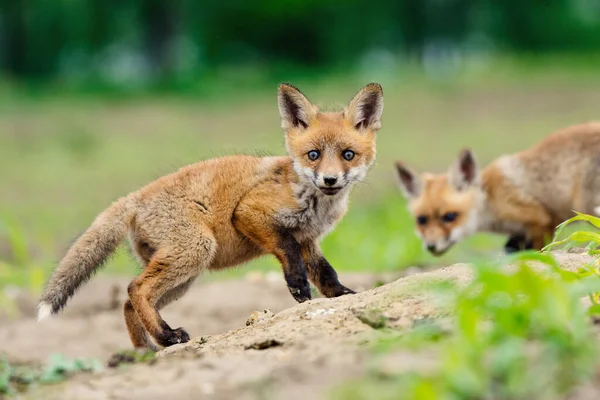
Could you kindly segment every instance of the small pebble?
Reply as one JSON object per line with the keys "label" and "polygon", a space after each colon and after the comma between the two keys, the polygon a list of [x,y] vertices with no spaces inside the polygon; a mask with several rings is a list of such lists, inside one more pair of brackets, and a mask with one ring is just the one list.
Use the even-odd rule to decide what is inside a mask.
{"label": "small pebble", "polygon": [[262,311],[254,311],[247,320],[246,322],[246,326],[248,326],[253,325],[271,318],[275,315],[274,314],[270,309],[266,309]]}

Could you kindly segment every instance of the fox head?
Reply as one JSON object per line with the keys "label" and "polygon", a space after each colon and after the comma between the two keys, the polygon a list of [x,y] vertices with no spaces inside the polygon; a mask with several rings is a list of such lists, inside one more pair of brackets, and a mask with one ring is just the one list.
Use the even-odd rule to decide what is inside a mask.
{"label": "fox head", "polygon": [[415,220],[417,233],[426,249],[436,256],[441,255],[457,242],[474,233],[477,229],[484,196],[480,183],[480,179],[476,161],[474,156],[470,150],[465,149],[460,154],[457,160],[445,174],[416,174],[401,162],[396,162],[396,167],[401,189],[408,201],[408,207]]}
{"label": "fox head", "polygon": [[293,161],[295,170],[302,181],[309,182],[326,195],[336,195],[354,183],[364,179],[369,168],[374,163],[376,152],[376,131],[380,128],[383,108],[383,97],[382,86],[373,82],[360,90],[342,112],[322,112],[315,106],[294,86],[287,84],[280,84],[278,94],[278,104],[283,127],[286,137],[286,148]]}

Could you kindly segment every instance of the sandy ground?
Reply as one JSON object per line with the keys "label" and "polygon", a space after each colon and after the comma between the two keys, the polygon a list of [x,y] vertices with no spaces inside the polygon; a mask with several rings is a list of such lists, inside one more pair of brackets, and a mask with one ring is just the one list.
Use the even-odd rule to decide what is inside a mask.
{"label": "sandy ground", "polygon": [[[75,295],[61,314],[41,323],[35,320],[35,299],[21,294],[18,300],[21,318],[0,318],[0,353],[6,353],[11,360],[25,362],[46,360],[51,354],[59,353],[69,357],[97,357],[104,360],[117,351],[132,347],[124,323],[122,308],[126,295],[126,288],[131,279],[126,277],[96,277]],[[273,272],[268,274],[250,273],[244,279],[219,281],[206,283],[199,282],[184,296],[161,311],[163,318],[173,327],[183,326],[192,337],[219,334],[242,327],[253,312],[268,309],[275,313],[296,305],[279,273]],[[344,283],[358,291],[363,291],[372,287],[381,280],[393,281],[393,276],[360,274],[340,276]]]}
{"label": "sandy ground", "polygon": [[[331,388],[365,372],[371,360],[367,344],[377,331],[364,318],[370,311],[377,310],[387,318],[389,326],[409,329],[417,320],[438,316],[440,308],[424,287],[436,281],[451,280],[464,284],[471,278],[471,269],[466,265],[458,264],[433,271],[416,274],[393,281],[394,276],[342,275],[342,282],[361,292],[357,294],[333,299],[318,298],[302,304],[296,304],[279,275],[250,275],[246,279],[197,284],[187,295],[164,310],[163,317],[173,327],[183,326],[194,338],[188,343],[164,349],[155,363],[133,365],[92,374],[79,375],[62,384],[42,387],[27,394],[25,399],[168,399],[323,399]],[[106,361],[115,352],[130,347],[121,312],[127,279],[97,278],[81,291],[59,317],[37,325],[31,315],[15,320],[2,320],[0,328],[0,351],[15,361],[44,361],[51,353],[61,353],[70,357],[94,356]],[[557,257],[565,269],[573,269],[589,260],[586,255],[558,253]],[[412,360],[405,357],[394,357],[387,360],[393,370],[417,368],[419,364],[427,364],[428,360]],[[21,307],[25,313],[32,311],[28,302],[22,300]],[[381,279],[392,282],[370,290]]]}

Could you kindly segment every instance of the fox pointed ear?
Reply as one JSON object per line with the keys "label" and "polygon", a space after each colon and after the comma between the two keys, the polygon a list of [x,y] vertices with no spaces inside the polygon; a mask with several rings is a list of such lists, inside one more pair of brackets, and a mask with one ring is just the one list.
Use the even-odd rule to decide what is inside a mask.
{"label": "fox pointed ear", "polygon": [[346,116],[357,130],[369,129],[376,132],[381,126],[381,118],[383,110],[383,90],[380,84],[376,83],[371,83],[364,87],[354,96],[346,110]]}
{"label": "fox pointed ear", "polygon": [[286,83],[279,84],[278,93],[278,104],[283,128],[286,129],[296,128],[305,129],[315,118],[317,111],[315,107],[310,102],[296,87]]}
{"label": "fox pointed ear", "polygon": [[479,174],[476,160],[474,155],[470,149],[466,148],[460,152],[458,159],[452,167],[449,173],[450,180],[457,190],[461,190],[477,182],[479,177]]}
{"label": "fox pointed ear", "polygon": [[421,178],[403,163],[398,160],[395,164],[397,174],[399,178],[400,188],[404,195],[408,199],[419,196],[421,189]]}

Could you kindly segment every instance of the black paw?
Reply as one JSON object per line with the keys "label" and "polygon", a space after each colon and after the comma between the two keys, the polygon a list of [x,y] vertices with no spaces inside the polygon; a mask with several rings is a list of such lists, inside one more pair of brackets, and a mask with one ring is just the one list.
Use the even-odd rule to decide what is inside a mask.
{"label": "black paw", "polygon": [[337,297],[350,294],[356,294],[356,292],[340,284],[333,287],[330,287],[323,290],[323,295],[324,295],[329,298]]}
{"label": "black paw", "polygon": [[288,285],[288,289],[296,301],[300,303],[307,301],[311,299],[311,292],[310,285],[307,280],[306,284],[301,284],[297,286]]}
{"label": "black paw", "polygon": [[164,331],[157,340],[157,341],[161,346],[166,347],[181,343],[187,343],[190,339],[189,334],[182,328],[176,328],[178,329]]}
{"label": "black paw", "polygon": [[514,245],[515,244],[506,244],[504,248],[504,250],[506,254],[511,254],[520,251],[520,249],[519,247]]}
{"label": "black paw", "polygon": [[510,236],[504,247],[505,253],[509,254],[524,250],[530,250],[534,247],[532,241],[527,239],[524,235],[514,235]]}

